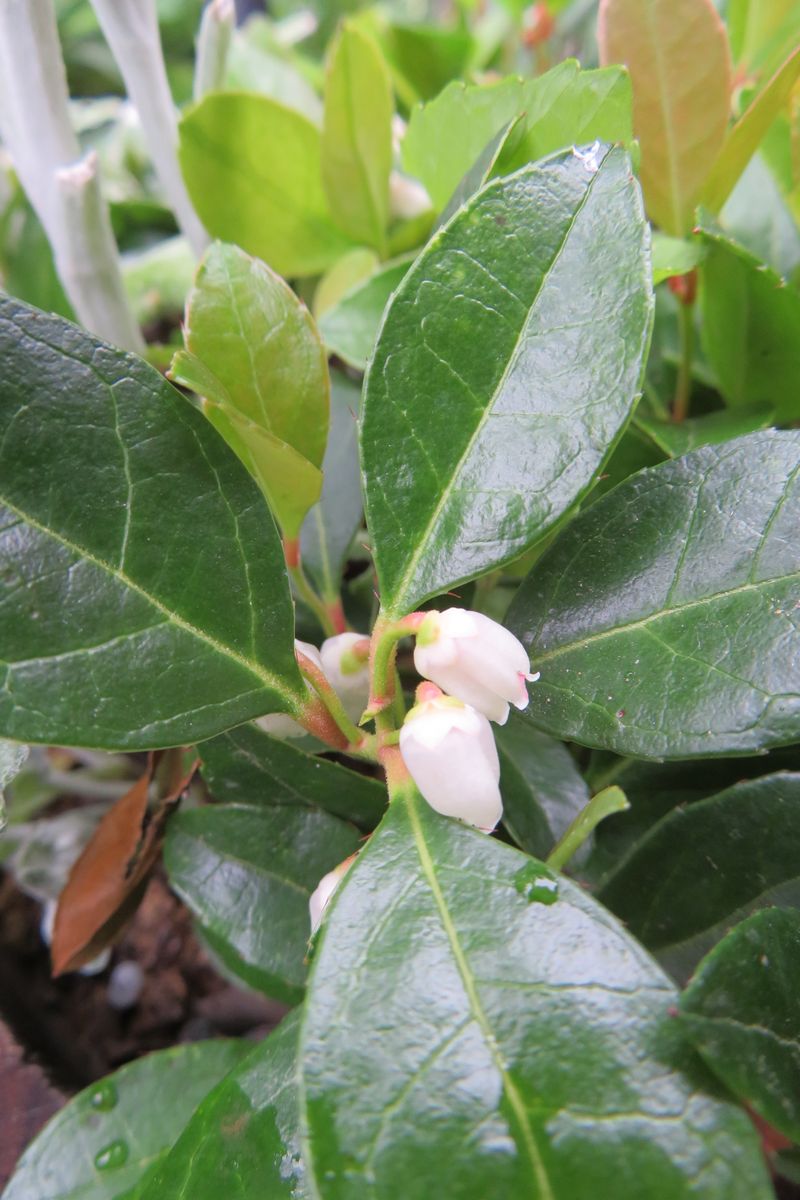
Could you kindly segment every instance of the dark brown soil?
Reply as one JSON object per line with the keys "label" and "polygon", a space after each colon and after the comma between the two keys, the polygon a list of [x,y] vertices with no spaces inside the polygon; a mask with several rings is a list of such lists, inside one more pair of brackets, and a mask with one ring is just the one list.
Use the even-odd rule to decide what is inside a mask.
{"label": "dark brown soil", "polygon": [[[0,874],[0,1095],[4,1096],[0,1124],[0,1189],[26,1143],[67,1097],[139,1055],[182,1042],[220,1036],[243,1036],[257,1040],[272,1029],[286,1010],[278,1003],[232,985],[220,976],[192,930],[191,916],[167,887],[161,872],[152,878],[136,916],[115,947],[109,967],[95,977],[70,974],[53,981],[50,975],[49,955],[39,933],[40,906],[18,890],[10,876]],[[130,960],[139,964],[145,977],[139,999],[128,1011],[118,1011],[108,1004],[108,981],[114,964]]]}

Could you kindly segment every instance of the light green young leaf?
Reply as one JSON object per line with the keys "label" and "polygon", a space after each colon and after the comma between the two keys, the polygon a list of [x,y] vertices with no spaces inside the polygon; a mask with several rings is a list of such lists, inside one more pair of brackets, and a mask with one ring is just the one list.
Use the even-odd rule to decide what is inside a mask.
{"label": "light green young leaf", "polygon": [[374,246],[384,257],[389,213],[389,179],[392,163],[392,133],[393,99],[390,75],[377,45],[355,26],[345,24],[332,44],[325,84],[325,102],[322,141],[322,176],[332,216],[342,230],[355,240]]}
{"label": "light green young leaf", "polygon": [[296,538],[306,513],[319,497],[322,481],[320,470],[328,433],[329,381],[326,356],[311,315],[287,284],[264,264],[236,247],[215,242],[206,253],[187,302],[184,336],[186,351],[177,354],[172,370],[173,377],[203,397],[202,409],[249,469],[267,498],[286,537]]}
{"label": "light green young leaf", "polygon": [[616,66],[597,70],[580,70],[575,60],[567,60],[546,74],[522,85],[522,115],[499,154],[495,175],[507,174],[530,162],[536,161],[557,150],[572,146],[582,146],[597,142],[620,143],[631,149],[633,141],[631,80],[626,71]]}
{"label": "light green young leaf", "polygon": [[322,314],[319,321],[319,330],[328,350],[356,369],[363,371],[372,355],[383,315],[390,298],[407,273],[412,259],[406,257],[385,265],[348,291],[337,304]]}
{"label": "light green young leaf", "polygon": [[623,150],[603,148],[591,163],[571,151],[486,185],[427,245],[396,292],[387,311],[365,385],[361,445],[367,512],[384,609],[396,616],[464,580],[513,559],[539,540],[587,490],[625,425],[636,398],[649,338],[652,310],[648,234],[628,157]]}
{"label": "light green young leaf", "polygon": [[800,739],[800,682],[798,678],[797,583],[800,576],[800,542],[794,534],[800,520],[800,433],[767,431],[696,451],[633,475],[584,511],[555,541],[521,587],[509,611],[506,624],[523,641],[541,678],[531,690],[525,718],[556,736],[641,757],[682,758],[754,752]]}
{"label": "light green young leaf", "polygon": [[736,124],[728,133],[719,154],[703,187],[701,202],[714,214],[720,211],[779,112],[785,106],[800,75],[800,46],[798,46],[763,89],[758,93]]}
{"label": "light green young leaf", "polygon": [[763,74],[775,68],[797,44],[800,36],[800,12],[795,0],[728,0],[727,17],[732,52],[740,72]]}
{"label": "light green young leaf", "polygon": [[494,83],[483,85],[468,85],[460,81],[452,81],[430,102],[413,108],[402,146],[403,163],[407,172],[421,180],[438,210],[444,208],[461,180],[493,137],[522,110],[522,80],[518,77],[510,77]]}
{"label": "light green young leaf", "polygon": [[634,131],[641,145],[641,180],[649,217],[667,233],[682,238],[692,227],[694,210],[711,167],[724,142],[730,111],[730,57],[725,29],[712,0],[600,0],[598,35],[602,62],[627,64],[633,85]]}
{"label": "light green young leaf", "polygon": [[295,712],[307,694],[293,654],[293,613],[280,540],[257,488],[223,442],[186,400],[145,362],[102,343],[68,323],[8,299],[0,300],[0,443],[0,577],[3,583],[0,636],[4,659],[0,733],[19,740],[115,749],[187,745],[269,711]]}
{"label": "light green young leaf", "polygon": [[704,245],[697,239],[689,240],[670,236],[656,231],[652,239],[652,255],[653,281],[655,286],[669,277],[688,273],[702,261]]}
{"label": "light green young leaf", "polygon": [[467,85],[455,81],[427,105],[414,108],[403,144],[403,158],[406,169],[422,180],[439,210],[443,208],[485,148],[500,131],[519,118],[500,154],[493,173],[501,176],[565,147],[598,141],[630,143],[632,139],[630,82],[625,72],[615,67],[602,70],[581,71],[576,60],[567,60],[538,78],[526,81],[514,76],[489,85]]}
{"label": "light green young leaf", "polygon": [[314,275],[330,267],[352,244],[333,222],[323,188],[321,169],[321,138],[319,130],[301,114],[265,96],[248,93],[213,93],[190,110],[180,123],[180,161],[191,199],[205,227],[213,236],[238,245],[286,277]]}

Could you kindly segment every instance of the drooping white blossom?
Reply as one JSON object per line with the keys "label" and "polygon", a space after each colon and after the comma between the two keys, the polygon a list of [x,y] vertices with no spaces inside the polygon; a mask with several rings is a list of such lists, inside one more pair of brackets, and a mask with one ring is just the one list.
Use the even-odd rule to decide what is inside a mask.
{"label": "drooping white blossom", "polygon": [[351,855],[330,872],[323,876],[309,900],[309,911],[312,935],[316,932],[320,925],[326,908],[339,884],[357,856]]}
{"label": "drooping white blossom", "polygon": [[369,640],[365,635],[354,632],[345,632],[324,640],[320,650],[321,665],[327,678],[342,701],[347,714],[354,722],[358,722],[368,703],[370,681],[368,660],[357,652]]}
{"label": "drooping white blossom", "polygon": [[[263,730],[273,736],[281,738],[298,738],[306,736],[308,732],[300,723],[290,716],[284,713],[271,713],[256,719],[255,723]],[[312,661],[316,666],[324,670],[319,649],[310,643],[295,639],[295,649],[299,651]],[[310,685],[306,682],[307,689],[311,698],[316,694]]]}
{"label": "drooping white blossom", "polygon": [[510,703],[523,710],[529,702],[526,683],[535,681],[539,675],[531,673],[528,655],[519,640],[505,628],[485,615],[458,608],[451,608],[442,612],[430,612],[419,628],[414,655],[415,666],[419,674],[435,683],[448,694],[458,698],[499,724],[506,724]]}
{"label": "drooping white blossom", "polygon": [[496,826],[502,815],[502,801],[499,788],[500,766],[491,726],[485,716],[474,708],[452,697],[440,696],[424,700],[409,711],[400,733],[400,750],[405,766],[425,800],[439,813],[456,818],[488,832]]}

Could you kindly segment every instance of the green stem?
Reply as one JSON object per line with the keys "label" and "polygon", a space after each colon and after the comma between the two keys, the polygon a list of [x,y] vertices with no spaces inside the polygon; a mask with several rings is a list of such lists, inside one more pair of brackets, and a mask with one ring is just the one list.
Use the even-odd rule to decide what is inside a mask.
{"label": "green stem", "polygon": [[594,796],[569,826],[546,860],[548,866],[560,871],[580,848],[599,823],[610,815],[627,810],[630,806],[625,794],[619,787],[613,786],[605,789]]}
{"label": "green stem", "polygon": [[428,614],[421,612],[415,612],[397,621],[391,621],[380,613],[374,627],[371,642],[371,686],[370,697],[367,713],[369,718],[375,717],[393,703],[395,690],[395,659],[398,641],[414,633]]}
{"label": "green stem", "polygon": [[673,422],[682,422],[689,415],[694,339],[694,303],[678,302],[678,321],[680,340],[680,354],[672,414]]}
{"label": "green stem", "polygon": [[309,658],[300,651],[296,651],[296,657],[304,678],[308,681],[341,731],[347,739],[348,743],[361,753],[366,754],[372,740],[371,736],[357,726],[349,717],[340,698],[323,673]]}
{"label": "green stem", "polygon": [[287,564],[287,570],[299,596],[317,618],[327,638],[333,636],[338,632],[330,610],[316,592],[305,574],[299,558],[295,564]]}

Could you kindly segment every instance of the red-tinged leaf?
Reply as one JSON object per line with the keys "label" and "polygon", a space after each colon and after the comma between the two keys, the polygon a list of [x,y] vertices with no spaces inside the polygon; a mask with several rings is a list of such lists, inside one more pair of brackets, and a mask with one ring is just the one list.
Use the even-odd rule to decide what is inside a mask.
{"label": "red-tinged leaf", "polygon": [[88,962],[117,937],[138,906],[149,874],[158,857],[167,819],[197,768],[197,759],[183,772],[179,771],[180,758],[170,755],[164,765],[164,795],[152,812],[148,811],[148,793],[154,770],[154,760],[151,754],[146,772],[106,815],[74,865],[58,903],[51,947],[53,976],[77,969]]}
{"label": "red-tinged leaf", "polygon": [[703,189],[702,198],[704,204],[715,214],[720,211],[773,122],[788,101],[800,73],[800,45],[786,60],[748,107],[728,135]]}
{"label": "red-tinged leaf", "polygon": [[730,53],[725,28],[711,0],[601,0],[597,32],[603,64],[624,63],[631,73],[634,102],[634,131],[641,144],[641,181],[650,218],[669,233],[680,237],[690,230],[694,211],[710,169],[722,147],[729,118],[731,79]]}

